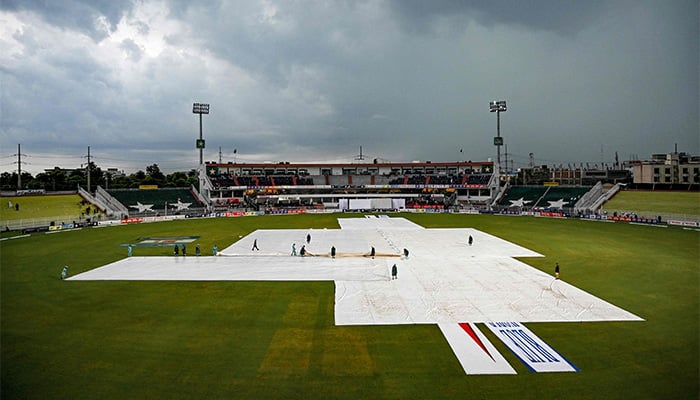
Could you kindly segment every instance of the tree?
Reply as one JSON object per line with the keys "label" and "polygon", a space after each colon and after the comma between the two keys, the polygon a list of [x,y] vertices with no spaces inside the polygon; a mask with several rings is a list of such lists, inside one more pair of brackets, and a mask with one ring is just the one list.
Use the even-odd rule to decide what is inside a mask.
{"label": "tree", "polygon": [[161,184],[165,182],[165,176],[160,170],[157,164],[153,164],[151,165],[146,167],[146,175],[152,179],[148,180],[152,183],[149,184]]}
{"label": "tree", "polygon": [[[162,187],[188,187],[192,185],[199,187],[198,172],[195,168],[188,171],[177,171],[167,175],[162,172],[157,164],[153,164],[146,167],[145,171],[141,170],[127,176],[114,176],[104,171],[98,166],[90,161],[90,169],[91,185],[93,189],[98,185],[111,189],[137,188],[141,184],[156,184]],[[28,172],[22,172],[22,188],[37,189],[43,189],[47,191],[76,190],[78,186],[87,186],[87,168],[80,168],[73,170],[66,170],[57,166],[34,177]],[[17,190],[17,172],[1,172],[0,177],[0,187],[6,191]],[[109,184],[106,183],[109,178]]]}
{"label": "tree", "polygon": [[[104,174],[100,167],[96,166],[96,165],[92,160],[89,164],[89,169],[90,179],[92,190],[96,185],[100,185],[104,186],[105,183]],[[87,177],[86,180],[87,183]]]}
{"label": "tree", "polygon": [[29,189],[42,189],[46,190],[47,188],[46,182],[42,179],[45,174],[41,173],[35,177],[27,183],[26,187]]}
{"label": "tree", "polygon": [[109,188],[112,189],[120,189],[127,188],[131,187],[132,181],[130,177],[128,176],[112,176],[109,180]]}
{"label": "tree", "polygon": [[17,172],[13,172],[11,173],[7,172],[3,172],[0,176],[0,185],[3,190],[20,190],[29,187],[29,183],[34,179],[30,172],[23,171],[21,177],[22,187],[18,188],[17,185]]}
{"label": "tree", "polygon": [[187,187],[188,185],[187,180],[187,176],[185,172],[175,172],[167,176],[167,186],[172,187]]}
{"label": "tree", "polygon": [[[8,172],[2,172],[2,174],[0,174],[0,187],[4,190],[11,190],[12,184],[12,174]],[[14,181],[14,182],[16,186],[16,173]]]}
{"label": "tree", "polygon": [[146,177],[146,174],[141,170],[140,170],[135,173],[130,175],[129,177],[131,182],[130,183],[130,187],[135,188],[142,184],[142,183]]}
{"label": "tree", "polygon": [[75,174],[71,173],[67,180],[67,185],[70,190],[77,190],[78,186],[80,186],[84,185],[86,181],[85,181],[84,177],[79,174]]}
{"label": "tree", "polygon": [[46,181],[47,185],[45,189],[54,191],[59,190],[64,190],[68,188],[66,182],[67,178],[65,170],[57,166],[53,169],[45,173],[46,177]]}

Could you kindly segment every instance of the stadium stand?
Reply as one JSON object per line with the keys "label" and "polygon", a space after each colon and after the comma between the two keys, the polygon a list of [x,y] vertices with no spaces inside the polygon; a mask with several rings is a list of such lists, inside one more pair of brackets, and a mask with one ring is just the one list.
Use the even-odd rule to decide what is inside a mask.
{"label": "stadium stand", "polygon": [[573,209],[576,205],[592,188],[578,186],[574,187],[562,186],[509,186],[504,194],[496,204],[501,208],[509,208],[513,206],[513,203],[522,199],[522,209],[546,209],[551,207],[549,202],[554,202],[563,201],[565,209]]}
{"label": "stadium stand", "polygon": [[549,202],[555,202],[560,200],[564,200],[566,208],[573,208],[580,198],[592,188],[588,187],[574,187],[554,186],[548,188],[541,200],[535,206],[545,208],[549,207]]}
{"label": "stadium stand", "polygon": [[[106,191],[114,200],[123,206],[118,209],[128,211],[127,216],[133,216],[152,215],[155,213],[174,213],[178,212],[175,208],[178,203],[190,203],[190,208],[186,210],[179,210],[179,212],[187,212],[202,208],[195,194],[189,189],[177,188],[173,189],[167,188],[162,189],[152,190],[127,189],[123,190],[112,190]],[[140,202],[141,205],[151,205],[149,211],[146,209],[139,210],[137,206]],[[169,209],[166,211],[166,204]]]}
{"label": "stadium stand", "polygon": [[217,176],[209,176],[212,186],[217,188],[238,187],[280,186],[308,186],[314,184],[313,178],[307,177],[301,177],[297,175],[273,175],[269,176],[247,175],[239,175],[222,174]]}
{"label": "stadium stand", "polygon": [[525,201],[528,207],[533,207],[544,194],[548,187],[538,186],[535,187],[531,186],[510,186],[498,203],[498,205],[505,206],[510,206],[512,201],[516,201],[522,199]]}
{"label": "stadium stand", "polygon": [[491,174],[470,174],[465,176],[467,179],[466,184],[471,185],[484,185],[488,184],[492,176]]}

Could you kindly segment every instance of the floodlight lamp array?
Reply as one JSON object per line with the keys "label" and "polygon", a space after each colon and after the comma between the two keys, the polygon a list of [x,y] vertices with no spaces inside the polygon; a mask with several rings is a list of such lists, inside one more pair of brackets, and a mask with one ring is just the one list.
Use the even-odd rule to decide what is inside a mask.
{"label": "floodlight lamp array", "polygon": [[196,114],[209,114],[209,104],[201,103],[194,103],[193,106],[193,110],[192,112]]}
{"label": "floodlight lamp array", "polygon": [[490,108],[490,112],[504,112],[507,110],[506,101],[502,100],[498,101],[491,101],[489,104]]}

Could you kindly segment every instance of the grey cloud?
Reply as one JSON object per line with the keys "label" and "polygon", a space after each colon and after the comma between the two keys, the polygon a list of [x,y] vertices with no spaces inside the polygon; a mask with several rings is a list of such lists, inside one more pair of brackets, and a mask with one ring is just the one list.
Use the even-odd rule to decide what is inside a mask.
{"label": "grey cloud", "polygon": [[130,60],[134,62],[138,62],[141,59],[143,51],[141,47],[140,47],[131,39],[124,39],[122,42],[120,47],[124,50]]}
{"label": "grey cloud", "polygon": [[31,0],[3,0],[0,4],[0,9],[11,11],[30,11],[38,14],[52,25],[79,31],[97,40],[104,37],[106,33],[97,24],[98,18],[104,17],[110,26],[116,25],[126,11],[130,9],[133,3],[129,0],[69,0],[53,1]]}

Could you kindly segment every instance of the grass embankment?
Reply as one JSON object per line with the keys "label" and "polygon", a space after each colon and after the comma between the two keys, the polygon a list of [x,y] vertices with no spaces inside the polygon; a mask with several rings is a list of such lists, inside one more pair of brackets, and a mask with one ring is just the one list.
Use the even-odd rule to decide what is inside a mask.
{"label": "grass embankment", "polygon": [[[83,200],[79,195],[54,195],[34,196],[0,197],[0,220],[5,221],[40,218],[47,218],[59,216],[79,216],[85,211],[89,204],[82,204]],[[91,207],[91,214],[95,207]],[[11,208],[8,203],[12,203]],[[15,207],[19,205],[18,209]]]}
{"label": "grass embankment", "polygon": [[674,192],[652,191],[620,191],[613,198],[604,205],[604,209],[610,210],[643,211],[662,213],[682,214],[700,216],[700,192]]}
{"label": "grass embankment", "polygon": [[[646,319],[642,322],[565,323],[528,324],[531,329],[580,368],[578,373],[530,373],[486,328],[482,329],[518,372],[517,376],[466,376],[436,325],[372,326],[334,327],[334,286],[332,282],[106,282],[60,281],[61,266],[69,265],[71,275],[123,258],[127,251],[118,245],[146,236],[198,235],[202,250],[216,244],[222,249],[255,229],[313,228],[337,228],[336,215],[257,217],[190,220],[83,230],[0,242],[0,278],[2,323],[0,330],[2,398],[107,398],[301,398],[305,399],[412,398],[560,398],[573,399],[594,398],[619,399],[698,398],[698,260],[700,256],[698,232],[633,225],[523,217],[424,214],[404,216],[426,227],[473,227],[537,251],[547,257],[523,260],[549,273],[559,261],[564,280]],[[170,255],[168,248],[137,248],[138,254]]]}

